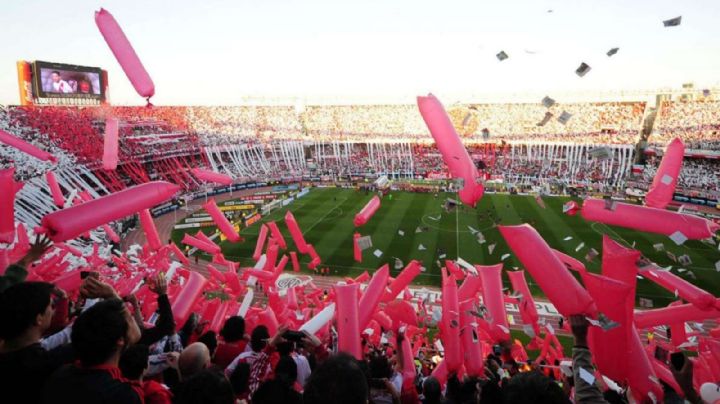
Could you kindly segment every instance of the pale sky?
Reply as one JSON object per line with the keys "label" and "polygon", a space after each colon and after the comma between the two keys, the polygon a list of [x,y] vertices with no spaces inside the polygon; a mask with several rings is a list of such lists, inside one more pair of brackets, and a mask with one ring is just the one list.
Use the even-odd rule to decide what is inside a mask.
{"label": "pale sky", "polygon": [[[18,103],[16,60],[39,60],[100,67],[108,70],[112,104],[143,104],[109,50],[94,23],[94,11],[103,6],[116,17],[156,84],[155,105],[239,105],[251,97],[299,98],[311,102],[318,98],[414,100],[414,95],[429,93],[460,99],[486,93],[543,93],[678,87],[684,82],[694,82],[699,88],[720,85],[720,0],[434,0],[365,0],[352,2],[340,0],[175,0],[169,1],[139,0],[4,0],[0,19],[0,104]],[[682,26],[665,29],[661,21],[682,15]],[[593,68],[583,79],[573,72],[582,61]],[[494,55],[503,49],[511,58],[499,63]],[[611,47],[620,47],[619,53],[609,59],[605,54]]]}

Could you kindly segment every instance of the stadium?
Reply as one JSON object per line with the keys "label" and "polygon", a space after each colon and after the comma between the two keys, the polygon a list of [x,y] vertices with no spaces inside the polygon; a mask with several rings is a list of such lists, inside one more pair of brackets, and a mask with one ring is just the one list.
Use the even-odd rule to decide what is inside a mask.
{"label": "stadium", "polygon": [[[233,105],[164,105],[155,70],[134,40],[141,35],[133,23],[100,8],[91,27],[107,53],[108,66],[86,66],[84,61],[15,60],[18,100],[0,106],[0,342],[1,402],[235,402],[260,403],[404,402],[718,402],[720,374],[720,277],[720,188],[720,88],[692,84],[627,91],[587,91],[571,94],[436,97],[428,92],[398,99],[356,102],[352,98],[272,97],[240,100]],[[516,53],[498,49],[487,56],[495,66],[514,62]],[[658,29],[673,30],[687,23],[679,17],[661,20]],[[584,62],[570,75],[583,80],[595,72]],[[113,102],[116,87],[130,96],[134,105]],[[603,58],[618,58],[614,47]]]}

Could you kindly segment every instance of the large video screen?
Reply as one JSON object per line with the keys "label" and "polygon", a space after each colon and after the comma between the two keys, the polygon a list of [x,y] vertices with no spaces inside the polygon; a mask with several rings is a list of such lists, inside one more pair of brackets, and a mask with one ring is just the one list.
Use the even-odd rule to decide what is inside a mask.
{"label": "large video screen", "polygon": [[55,98],[90,98],[104,100],[104,90],[102,72],[100,68],[37,61],[33,63],[33,89],[36,97]]}

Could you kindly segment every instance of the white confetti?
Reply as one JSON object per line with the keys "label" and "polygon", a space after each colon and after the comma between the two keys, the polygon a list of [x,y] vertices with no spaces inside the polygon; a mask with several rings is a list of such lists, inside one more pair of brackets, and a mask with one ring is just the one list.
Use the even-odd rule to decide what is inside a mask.
{"label": "white confetti", "polygon": [[582,380],[591,385],[595,383],[595,377],[592,373],[581,367],[580,367],[579,371],[579,375]]}
{"label": "white confetti", "polygon": [[671,240],[677,244],[677,245],[681,245],[685,243],[684,242],[688,240],[688,239],[682,232],[678,231],[675,232],[669,236]]}

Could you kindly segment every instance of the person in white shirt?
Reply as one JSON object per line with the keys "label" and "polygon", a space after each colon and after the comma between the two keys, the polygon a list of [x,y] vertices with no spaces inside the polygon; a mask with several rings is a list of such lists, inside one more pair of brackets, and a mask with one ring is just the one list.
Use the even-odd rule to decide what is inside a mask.
{"label": "person in white shirt", "polygon": [[72,86],[66,81],[61,79],[60,73],[58,71],[54,71],[51,73],[52,85],[52,91],[60,93],[70,93],[74,92]]}

